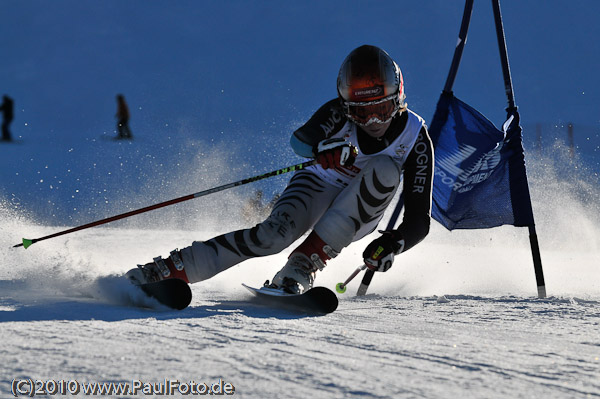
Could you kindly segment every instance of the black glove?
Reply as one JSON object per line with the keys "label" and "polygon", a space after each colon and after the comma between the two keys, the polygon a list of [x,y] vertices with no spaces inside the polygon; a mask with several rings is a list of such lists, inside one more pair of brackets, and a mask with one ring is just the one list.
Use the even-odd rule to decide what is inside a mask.
{"label": "black glove", "polygon": [[404,240],[402,239],[398,240],[393,231],[380,231],[382,236],[372,241],[366,248],[363,253],[363,258],[366,265],[370,270],[377,272],[385,272],[393,265],[394,256],[402,252],[404,248]]}
{"label": "black glove", "polygon": [[320,163],[323,169],[334,168],[339,168],[342,166],[350,166],[353,164],[358,152],[357,148],[342,138],[333,138],[324,140],[318,143],[314,150],[316,160]]}

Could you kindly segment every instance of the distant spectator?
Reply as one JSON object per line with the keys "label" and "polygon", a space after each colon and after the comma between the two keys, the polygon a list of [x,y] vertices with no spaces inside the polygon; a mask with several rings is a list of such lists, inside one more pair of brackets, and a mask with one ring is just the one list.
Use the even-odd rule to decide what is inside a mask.
{"label": "distant spectator", "polygon": [[129,120],[130,116],[129,109],[122,94],[118,94],[116,98],[117,100],[117,112],[115,116],[117,120],[118,138],[121,139],[131,139],[132,137],[131,131],[129,127]]}
{"label": "distant spectator", "polygon": [[13,100],[5,94],[3,97],[3,102],[0,108],[3,114],[2,133],[2,141],[12,141],[11,132],[10,134],[9,126],[13,119],[14,115],[13,111],[14,107]]}

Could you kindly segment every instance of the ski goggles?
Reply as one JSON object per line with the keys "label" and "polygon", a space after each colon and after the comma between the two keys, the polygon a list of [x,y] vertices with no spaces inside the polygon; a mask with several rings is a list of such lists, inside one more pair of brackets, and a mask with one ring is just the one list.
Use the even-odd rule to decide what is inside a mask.
{"label": "ski goggles", "polygon": [[363,102],[343,102],[344,112],[348,119],[361,126],[367,126],[373,123],[388,123],[396,114],[400,108],[400,102],[397,94],[394,94],[375,101]]}

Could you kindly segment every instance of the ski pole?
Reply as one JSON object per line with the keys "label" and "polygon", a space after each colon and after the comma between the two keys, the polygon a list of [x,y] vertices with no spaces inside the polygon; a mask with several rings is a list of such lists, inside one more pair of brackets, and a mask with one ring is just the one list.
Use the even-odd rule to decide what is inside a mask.
{"label": "ski pole", "polygon": [[346,291],[346,287],[353,278],[360,273],[360,271],[364,270],[367,266],[368,265],[364,264],[363,265],[359,267],[347,278],[345,282],[336,284],[336,291],[339,293],[343,293]]}
{"label": "ski pole", "polygon": [[312,160],[290,166],[227,184],[202,191],[166,201],[156,204],[103,219],[49,235],[34,239],[29,239],[23,238],[21,243],[13,246],[13,248],[23,246],[25,249],[37,242],[67,234],[78,231],[97,226],[139,214],[171,205],[217,192],[249,183],[286,173],[303,169],[316,164],[316,160]]}
{"label": "ski pole", "polygon": [[[357,296],[365,296],[373,277],[375,273],[374,271],[369,269],[364,274],[361,282],[357,291]],[[404,203],[403,195],[401,194],[394,210],[387,225],[386,230],[387,231],[394,229],[397,220],[403,207]]]}

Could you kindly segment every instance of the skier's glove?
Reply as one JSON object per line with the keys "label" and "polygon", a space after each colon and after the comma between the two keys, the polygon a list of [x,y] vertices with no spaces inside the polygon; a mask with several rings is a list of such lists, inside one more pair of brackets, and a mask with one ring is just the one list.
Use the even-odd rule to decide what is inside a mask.
{"label": "skier's glove", "polygon": [[404,248],[404,239],[397,240],[393,231],[381,231],[380,229],[381,236],[370,243],[363,252],[363,259],[367,267],[371,270],[377,272],[386,272],[392,265],[394,260],[394,256],[402,252]]}
{"label": "skier's glove", "polygon": [[320,163],[323,169],[334,168],[339,168],[342,166],[350,166],[353,164],[358,152],[357,148],[342,138],[333,138],[324,140],[318,143],[314,151],[316,160]]}

